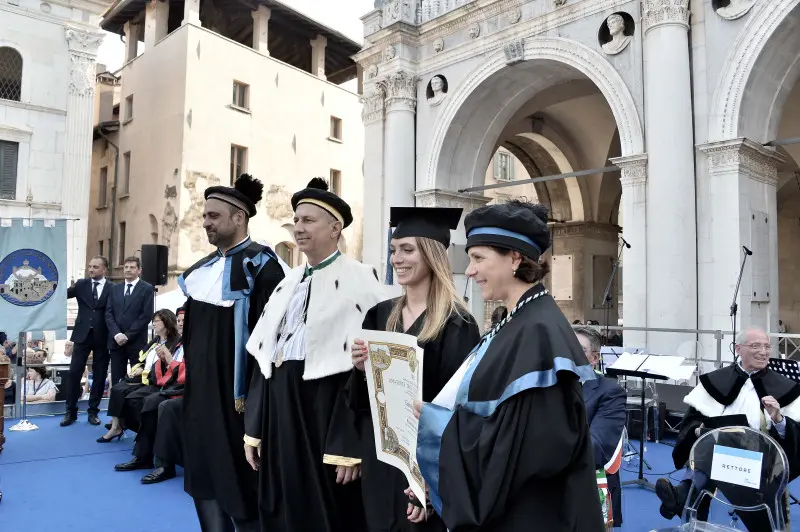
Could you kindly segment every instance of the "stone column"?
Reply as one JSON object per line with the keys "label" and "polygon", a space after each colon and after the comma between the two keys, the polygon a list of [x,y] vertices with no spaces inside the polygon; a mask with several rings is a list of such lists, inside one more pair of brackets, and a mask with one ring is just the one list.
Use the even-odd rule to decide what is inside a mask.
{"label": "stone column", "polygon": [[69,281],[83,278],[85,272],[91,169],[92,139],[92,126],[94,106],[95,68],[97,51],[103,39],[102,35],[89,33],[75,29],[67,28],[65,34],[69,50],[70,66],[70,80],[67,99],[67,108],[61,210],[64,217],[77,219],[67,223],[67,265]]}
{"label": "stone column", "polygon": [[271,15],[271,10],[264,5],[259,5],[257,10],[252,12],[253,22],[253,49],[265,55],[269,55],[268,42],[268,28]]}
{"label": "stone column", "polygon": [[200,0],[185,0],[184,7],[184,13],[183,24],[193,24],[199,26],[201,25],[200,16]]}
{"label": "stone column", "polygon": [[[624,308],[623,321],[625,327],[648,327],[648,310],[647,241],[648,234],[647,221],[647,155],[637,155],[611,159],[611,162],[621,168],[621,184],[622,190],[621,205],[623,225],[622,236],[632,247],[623,249],[623,269],[622,280]],[[626,347],[647,347],[647,332],[625,331],[622,338]]]}
{"label": "stone column", "polygon": [[[697,184],[704,192],[700,197],[700,287],[700,329],[731,330],[730,308],[743,256],[742,246],[747,246],[753,253],[748,259],[742,278],[738,299],[737,331],[747,326],[757,326],[777,331],[778,311],[778,256],[777,233],[777,168],[784,160],[773,148],[766,148],[748,139],[740,138],[731,140],[711,143],[697,146],[706,158],[706,175]],[[713,358],[715,350],[714,342],[702,341],[705,358]],[[722,350],[723,360],[732,359],[729,347],[731,339],[726,337]]]}
{"label": "stone column", "polygon": [[451,235],[451,245],[448,253],[453,270],[456,287],[459,294],[466,297],[467,307],[476,319],[481,330],[485,329],[484,303],[479,286],[473,282],[468,284],[465,272],[469,262],[464,247],[466,243],[466,236],[464,226],[464,217],[474,210],[487,204],[492,198],[476,194],[464,194],[434,189],[416,191],[416,207],[439,207],[462,208],[463,212],[458,228]]}
{"label": "stone column", "polygon": [[[648,157],[647,200],[647,321],[650,328],[697,329],[697,295],[695,179],[688,34],[689,0],[643,0],[644,62],[646,144]],[[680,344],[695,339],[693,334],[648,333],[648,348],[655,353],[674,353]],[[624,219],[627,225],[634,220]]]}
{"label": "stone column", "polygon": [[324,80],[327,79],[325,72],[325,55],[327,42],[327,38],[322,35],[317,35],[315,39],[311,39],[312,52],[311,69],[312,74]]}
{"label": "stone column", "polygon": [[371,221],[363,226],[363,262],[377,268],[382,282],[385,275],[385,258],[388,233],[382,231],[388,219],[388,208],[386,204],[384,190],[385,178],[384,174],[385,88],[382,84],[377,84],[367,91],[362,101],[363,105],[362,118],[365,130],[364,175],[364,219]]}
{"label": "stone column", "polygon": [[141,34],[141,26],[130,21],[125,23],[124,27],[124,31],[126,39],[125,48],[125,61],[128,62],[136,58],[138,54],[138,46]]}
{"label": "stone column", "polygon": [[[415,149],[416,139],[415,135],[416,91],[417,78],[401,70],[389,75],[382,83],[385,90],[385,113],[384,190],[384,203],[387,209],[382,221],[382,230],[385,236],[388,231],[388,207],[397,206],[415,206]],[[385,248],[381,255],[386,256]]]}
{"label": "stone column", "polygon": [[152,0],[146,4],[145,17],[145,49],[150,50],[153,46],[167,35],[169,11],[169,2],[166,0]]}

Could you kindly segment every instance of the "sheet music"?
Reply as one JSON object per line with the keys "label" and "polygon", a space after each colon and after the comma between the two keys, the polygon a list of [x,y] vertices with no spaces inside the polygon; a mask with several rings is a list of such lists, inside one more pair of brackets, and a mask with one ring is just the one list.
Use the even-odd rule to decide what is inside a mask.
{"label": "sheet music", "polygon": [[623,353],[611,367],[614,369],[632,371],[638,371],[649,355]]}
{"label": "sheet music", "polygon": [[611,367],[618,370],[637,371],[651,373],[655,375],[661,375],[673,380],[688,380],[693,374],[696,367],[692,365],[682,365],[685,357],[661,355],[647,355],[624,353],[619,358]]}

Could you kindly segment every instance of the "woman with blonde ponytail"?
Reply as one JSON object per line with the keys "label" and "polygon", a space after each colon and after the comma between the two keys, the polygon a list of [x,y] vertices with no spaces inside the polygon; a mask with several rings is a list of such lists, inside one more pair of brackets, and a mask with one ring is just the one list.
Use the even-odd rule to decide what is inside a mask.
{"label": "woman with blonde ponytail", "polygon": [[[368,311],[363,323],[363,329],[401,332],[417,336],[418,344],[424,349],[423,368],[423,400],[431,401],[458,369],[480,338],[476,321],[469,313],[456,290],[447,253],[450,242],[450,230],[457,227],[462,209],[430,208],[391,208],[391,226],[395,228],[390,244],[390,261],[403,292],[400,297],[382,302]],[[414,498],[410,499],[407,480],[399,470],[377,460],[372,433],[370,409],[364,369],[366,346],[362,340],[356,339],[351,349],[354,369],[349,388],[350,404],[359,417],[365,448],[362,454],[362,494],[369,532],[445,532],[447,528],[431,508],[422,508]]]}

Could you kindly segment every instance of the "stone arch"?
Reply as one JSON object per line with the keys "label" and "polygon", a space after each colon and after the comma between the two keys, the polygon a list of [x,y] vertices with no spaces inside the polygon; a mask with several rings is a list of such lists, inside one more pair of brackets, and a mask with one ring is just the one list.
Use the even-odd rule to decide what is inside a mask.
{"label": "stone arch", "polygon": [[[709,141],[717,141],[746,137],[758,142],[766,142],[774,139],[781,116],[780,110],[794,84],[800,79],[800,17],[789,17],[800,4],[800,0],[770,0],[756,5],[726,58],[726,62],[714,93],[709,126]],[[792,54],[786,51],[797,51]]]}
{"label": "stone arch", "polygon": [[[470,184],[480,184],[485,170],[485,165],[495,148],[495,143],[502,130],[518,109],[545,87],[565,80],[587,78],[595,84],[608,102],[619,129],[623,156],[643,153],[643,132],[637,108],[630,92],[619,74],[606,59],[583,44],[568,39],[555,37],[529,37],[524,40],[524,62],[511,66],[507,65],[504,51],[499,49],[451,90],[435,123],[423,181],[428,188],[456,189],[455,183],[449,182],[451,175],[457,174],[471,180]],[[466,128],[458,120],[470,121],[474,117],[489,124],[481,138],[466,142],[462,138]],[[523,72],[540,67],[545,69],[548,75],[541,75],[542,84],[538,86],[529,84],[524,80],[516,82],[507,74],[512,71]],[[489,105],[483,95],[490,91],[501,93],[492,99],[495,105]]]}

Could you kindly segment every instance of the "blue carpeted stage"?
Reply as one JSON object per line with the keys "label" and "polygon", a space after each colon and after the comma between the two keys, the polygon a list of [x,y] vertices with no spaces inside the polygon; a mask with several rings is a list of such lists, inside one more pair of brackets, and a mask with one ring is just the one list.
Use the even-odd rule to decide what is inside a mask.
{"label": "blue carpeted stage", "polygon": [[[106,431],[101,427],[88,426],[85,414],[81,414],[79,422],[65,429],[59,426],[60,417],[41,417],[31,419],[41,430],[26,433],[6,432],[8,442],[0,458],[0,490],[4,493],[0,507],[0,532],[20,532],[34,530],[49,530],[61,532],[90,532],[112,530],[116,532],[156,532],[199,531],[199,526],[191,500],[184,492],[180,469],[178,478],[160,484],[145,486],[138,481],[147,471],[119,473],[113,470],[114,465],[128,460],[135,435],[131,434],[120,442],[100,444],[94,441]],[[625,487],[623,491],[624,523],[622,530],[626,532],[643,532],[676,524],[676,520],[669,522],[659,516],[657,499],[651,491],[636,487]],[[654,474],[647,475],[653,483],[659,475],[672,471],[671,446],[648,443],[646,457]],[[623,480],[633,479],[638,464],[635,459],[624,465]],[[792,521],[800,521],[800,507],[792,505]],[[800,493],[800,484],[794,484],[794,493]]]}

